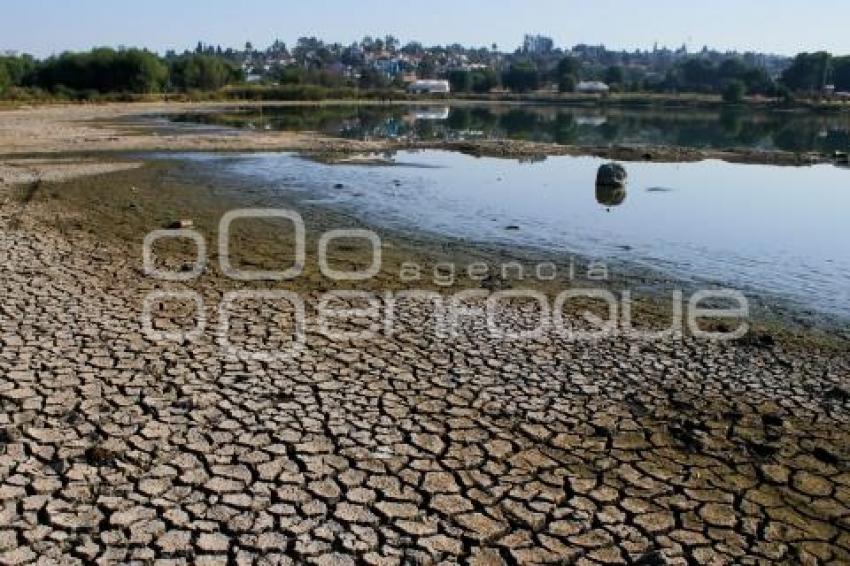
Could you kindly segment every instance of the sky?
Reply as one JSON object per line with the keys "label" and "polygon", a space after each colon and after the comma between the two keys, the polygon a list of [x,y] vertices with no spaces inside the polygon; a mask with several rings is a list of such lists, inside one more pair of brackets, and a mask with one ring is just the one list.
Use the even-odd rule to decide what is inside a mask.
{"label": "sky", "polygon": [[138,46],[157,51],[190,49],[199,41],[241,48],[247,40],[262,48],[279,38],[291,46],[299,37],[313,35],[330,42],[350,43],[366,35],[383,36],[390,33],[404,42],[415,39],[427,45],[457,43],[469,46],[489,46],[494,43],[509,52],[519,46],[525,33],[539,33],[553,37],[557,46],[568,47],[578,43],[603,44],[610,48],[649,49],[655,44],[677,47],[683,44],[696,51],[704,45],[722,50],[733,49],[789,54],[805,51],[827,50],[839,54],[850,54],[850,0],[604,0],[429,0],[412,3],[395,0],[150,0],[131,2],[111,0],[4,0],[0,28],[0,51],[12,50],[42,57],[68,50],[80,50],[98,46]]}

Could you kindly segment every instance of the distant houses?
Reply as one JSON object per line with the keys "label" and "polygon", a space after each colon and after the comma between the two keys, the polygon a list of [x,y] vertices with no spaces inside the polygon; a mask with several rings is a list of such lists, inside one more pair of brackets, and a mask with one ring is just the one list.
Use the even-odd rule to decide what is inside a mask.
{"label": "distant houses", "polygon": [[445,80],[417,80],[408,85],[408,91],[412,94],[449,94],[451,90],[449,81]]}
{"label": "distant houses", "polygon": [[836,89],[835,85],[831,84],[828,84],[823,87],[823,94],[826,98],[831,99],[836,99],[844,101],[850,100],[850,92],[842,91]]}
{"label": "distant houses", "polygon": [[394,77],[402,73],[404,69],[404,62],[400,60],[386,58],[388,59],[379,59],[372,62],[372,67],[388,77]]}
{"label": "distant houses", "polygon": [[[498,46],[466,47],[457,44],[427,47],[417,42],[403,44],[393,37],[366,37],[350,44],[328,43],[314,37],[302,37],[290,49],[281,40],[262,51],[247,43],[243,51],[199,44],[195,53],[221,56],[240,66],[248,82],[315,84],[325,87],[344,86],[363,89],[390,89],[405,88],[414,93],[437,95],[465,92],[478,94],[535,91],[555,93],[575,92],[589,96],[604,96],[611,92],[694,92],[717,93],[725,83],[718,74],[722,66],[738,73],[746,66],[748,91],[755,95],[772,96],[777,78],[791,63],[787,57],[750,53],[720,52],[706,48],[691,54],[686,48],[621,51],[611,51],[602,46],[580,44],[566,49],[556,47],[550,37],[528,34],[521,47],[514,52],[499,50]],[[830,99],[847,100],[845,83],[836,81],[836,88],[820,84],[807,90]],[[685,81],[687,66],[709,69],[699,81]],[[511,77],[514,67],[526,75],[519,86]],[[831,76],[821,73],[819,83]]]}

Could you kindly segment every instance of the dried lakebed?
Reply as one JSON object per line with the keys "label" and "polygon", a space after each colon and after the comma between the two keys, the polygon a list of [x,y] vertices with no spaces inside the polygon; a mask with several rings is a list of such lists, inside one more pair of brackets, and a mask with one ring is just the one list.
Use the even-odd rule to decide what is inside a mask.
{"label": "dried lakebed", "polygon": [[[193,345],[150,341],[142,330],[139,314],[144,297],[157,283],[139,276],[140,257],[79,231],[55,229],[55,210],[39,200],[23,206],[3,197],[0,212],[0,521],[0,562],[13,565],[42,560],[63,563],[113,562],[339,564],[470,563],[668,563],[847,562],[850,558],[850,400],[848,351],[752,343],[713,344],[692,339],[664,342],[570,342],[553,335],[531,342],[505,344],[473,323],[450,342],[439,338],[414,304],[395,335],[366,341],[330,341],[311,328],[306,349],[290,361],[256,362],[222,356],[213,326]],[[251,324],[276,312],[248,302],[237,311],[231,338],[250,348],[279,343],[284,339],[272,324]],[[209,272],[196,285],[211,306],[232,286]],[[192,324],[183,309],[169,307],[157,312],[158,328]],[[505,315],[519,327],[535,314],[519,307]]]}

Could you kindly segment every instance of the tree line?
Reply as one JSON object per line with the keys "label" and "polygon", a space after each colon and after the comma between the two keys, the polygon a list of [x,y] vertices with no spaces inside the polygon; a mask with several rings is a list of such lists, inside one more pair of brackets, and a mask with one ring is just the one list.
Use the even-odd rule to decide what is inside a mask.
{"label": "tree line", "polygon": [[819,92],[828,85],[834,86],[837,91],[850,92],[850,56],[834,56],[828,52],[799,53],[782,75],[782,82],[790,89],[801,92]]}
{"label": "tree line", "polygon": [[39,61],[27,55],[18,57],[0,57],[0,94],[14,87],[44,90],[53,94],[95,94],[118,93],[151,94],[170,91],[215,90],[231,83],[243,80],[241,69],[222,57],[204,54],[188,54],[163,58],[147,50],[131,48],[127,49],[97,48],[90,51],[77,53],[68,52]]}
{"label": "tree line", "polygon": [[615,65],[604,67],[593,67],[583,64],[578,58],[566,56],[549,68],[543,67],[530,58],[521,58],[513,62],[499,75],[490,71],[450,71],[447,76],[454,92],[487,92],[496,85],[514,92],[532,92],[546,85],[556,86],[560,92],[574,92],[581,81],[600,81],[608,85],[615,92],[682,92],[712,94],[721,94],[728,99],[739,99],[746,95],[786,96],[789,91],[808,90],[795,81],[792,74],[785,73],[777,81],[762,68],[745,64],[740,59],[730,58],[719,63],[695,57],[677,63],[663,75],[652,75],[642,70]]}
{"label": "tree line", "polygon": [[[520,93],[531,92],[552,85],[562,92],[573,92],[581,81],[601,81],[620,92],[689,92],[722,95],[728,102],[737,102],[747,95],[761,95],[790,99],[794,94],[819,95],[831,84],[838,91],[850,91],[850,56],[840,57],[823,52],[798,54],[778,75],[741,57],[716,58],[697,55],[686,57],[657,72],[638,65],[605,65],[571,54],[556,57],[535,55],[527,49],[506,60],[505,64],[497,68],[479,64],[471,68],[450,68],[437,75],[430,71],[423,76],[448,79],[454,92],[484,94],[498,88]],[[237,52],[199,46],[194,52],[170,53],[163,57],[141,48],[97,48],[87,52],[68,52],[39,61],[30,56],[0,57],[0,96],[16,88],[84,98],[107,93],[147,94],[168,92],[215,91],[245,79]],[[401,76],[392,77],[370,66],[359,67],[356,74],[342,73],[330,64],[297,64],[271,67],[263,78],[267,83],[292,88],[291,96],[297,94],[295,87],[320,87],[326,89],[401,89],[405,86]],[[294,51],[303,58],[302,50],[313,54],[305,40]]]}

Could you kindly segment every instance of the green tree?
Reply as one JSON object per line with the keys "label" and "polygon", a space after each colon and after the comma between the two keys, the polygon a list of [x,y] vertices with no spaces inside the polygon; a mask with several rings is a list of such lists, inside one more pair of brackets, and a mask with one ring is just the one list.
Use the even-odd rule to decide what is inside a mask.
{"label": "green tree", "polygon": [[831,57],[829,53],[823,52],[815,53],[800,53],[794,59],[790,67],[782,73],[781,82],[793,91],[820,91],[826,83],[830,68]]}
{"label": "green tree", "polygon": [[840,91],[850,92],[850,56],[835,57],[832,62],[832,76],[833,82],[837,90]]}
{"label": "green tree", "polygon": [[69,89],[73,91],[122,92],[150,93],[161,90],[167,81],[168,69],[156,55],[144,50],[132,49],[116,51],[110,48],[97,48],[89,52],[75,53],[66,52],[57,57],[52,57],[42,63],[36,72],[33,82],[38,86],[52,90]]}
{"label": "green tree", "polygon": [[555,77],[560,92],[574,92],[581,75],[581,62],[576,58],[568,55],[560,60],[555,70]]}
{"label": "green tree", "polygon": [[11,80],[8,72],[5,65],[0,61],[0,94],[4,93],[7,88],[11,85]]}
{"label": "green tree", "polygon": [[730,58],[723,61],[718,68],[717,74],[721,80],[725,80],[740,79],[745,76],[749,68],[744,63],[738,59]]}
{"label": "green tree", "polygon": [[566,92],[575,92],[577,85],[577,81],[574,75],[565,75],[560,78],[558,84],[559,92],[565,93]]}
{"label": "green tree", "polygon": [[775,91],[775,85],[769,74],[763,68],[752,67],[747,65],[739,59],[731,58],[722,62],[718,68],[717,73],[717,79],[719,83],[725,85],[732,80],[738,80],[743,82],[748,93],[769,94]]}
{"label": "green tree", "polygon": [[711,91],[717,87],[717,69],[711,62],[703,59],[692,58],[681,64],[677,70],[677,88],[684,90],[700,92]]}
{"label": "green tree", "polygon": [[0,66],[3,70],[1,72],[5,74],[9,86],[21,86],[31,80],[37,65],[35,59],[29,55],[18,56],[0,57]]}
{"label": "green tree", "polygon": [[527,92],[535,90],[539,88],[540,80],[540,74],[536,65],[529,61],[516,61],[503,76],[503,82],[504,86],[511,90],[518,92]]}
{"label": "green tree", "polygon": [[741,81],[737,79],[730,80],[723,91],[722,95],[724,102],[732,104],[740,103],[743,99],[746,92],[746,85]]}
{"label": "green tree", "polygon": [[785,104],[789,104],[793,103],[794,99],[793,94],[789,88],[783,84],[781,84],[776,87],[776,96]]}
{"label": "green tree", "polygon": [[769,95],[775,92],[776,88],[775,82],[770,75],[765,69],[752,67],[748,69],[740,79],[745,83],[748,93],[757,94]]}
{"label": "green tree", "polygon": [[579,77],[581,73],[581,62],[576,58],[568,55],[560,60],[556,68],[557,77],[559,78],[565,76]]}
{"label": "green tree", "polygon": [[362,70],[358,83],[358,86],[362,89],[379,89],[388,87],[389,81],[387,77],[376,69],[370,67]]}
{"label": "green tree", "polygon": [[472,86],[472,78],[470,72],[457,69],[459,70],[452,70],[448,72],[447,78],[451,86],[452,92],[467,92],[471,90]]}
{"label": "green tree", "polygon": [[471,75],[471,88],[474,93],[487,93],[499,86],[499,78],[495,71],[491,69],[485,69],[472,72]]}
{"label": "green tree", "polygon": [[678,64],[668,72],[664,85],[668,88],[682,91],[697,92],[723,93],[731,81],[739,81],[744,84],[746,93],[771,94],[776,90],[774,82],[768,73],[762,68],[749,65],[739,58],[727,58],[718,65],[707,59],[700,57],[692,57]]}
{"label": "green tree", "polygon": [[167,82],[169,75],[168,67],[155,55],[149,52],[136,49],[132,49],[122,53],[116,58],[114,71],[118,74],[121,86],[132,92],[141,93],[151,93],[161,91]]}
{"label": "green tree", "polygon": [[171,62],[171,81],[174,86],[183,90],[197,89],[202,90],[217,90],[230,83],[237,82],[242,79],[241,70],[225,59],[207,55],[186,55]]}
{"label": "green tree", "polygon": [[606,70],[605,77],[605,82],[611,85],[622,85],[625,81],[625,74],[624,69],[620,66],[611,66]]}
{"label": "green tree", "polygon": [[280,66],[272,70],[271,78],[277,82],[284,85],[296,85],[304,83],[306,73],[302,67],[295,65],[289,65],[287,66]]}

